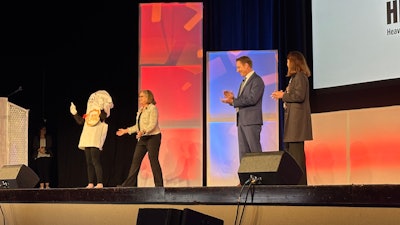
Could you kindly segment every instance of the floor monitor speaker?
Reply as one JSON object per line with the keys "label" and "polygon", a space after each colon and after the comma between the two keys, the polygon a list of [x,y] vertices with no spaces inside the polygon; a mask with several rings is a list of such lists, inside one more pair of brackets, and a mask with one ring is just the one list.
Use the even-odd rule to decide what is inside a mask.
{"label": "floor monitor speaker", "polygon": [[0,187],[3,188],[34,188],[40,180],[37,174],[30,168],[22,164],[17,164],[19,165],[5,165],[0,168]]}
{"label": "floor monitor speaker", "polygon": [[182,210],[170,208],[139,208],[136,225],[180,225],[180,221],[182,212]]}
{"label": "floor monitor speaker", "polygon": [[272,152],[252,153],[247,153],[241,160],[238,172],[239,178],[242,185],[248,182],[252,182],[252,178],[257,180],[253,183],[259,184],[268,185],[295,185],[299,183],[299,181],[303,174],[302,170],[297,163],[290,154],[284,151],[276,151]]}
{"label": "floor monitor speaker", "polygon": [[181,221],[181,225],[223,225],[224,223],[224,221],[218,218],[207,215],[187,208],[185,208],[182,213]]}

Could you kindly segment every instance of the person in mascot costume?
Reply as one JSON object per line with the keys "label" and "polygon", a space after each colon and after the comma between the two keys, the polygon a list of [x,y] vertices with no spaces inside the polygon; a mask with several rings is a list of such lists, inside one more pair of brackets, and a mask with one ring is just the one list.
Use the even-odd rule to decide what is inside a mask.
{"label": "person in mascot costume", "polygon": [[100,156],[107,134],[108,129],[108,125],[105,121],[110,115],[110,110],[114,107],[111,97],[107,91],[103,90],[98,90],[90,95],[87,104],[86,114],[82,116],[79,115],[73,102],[71,102],[70,111],[78,125],[83,125],[83,127],[78,146],[79,149],[84,150],[85,154],[88,178],[88,184],[85,188],[103,188],[103,181],[102,179],[103,173]]}

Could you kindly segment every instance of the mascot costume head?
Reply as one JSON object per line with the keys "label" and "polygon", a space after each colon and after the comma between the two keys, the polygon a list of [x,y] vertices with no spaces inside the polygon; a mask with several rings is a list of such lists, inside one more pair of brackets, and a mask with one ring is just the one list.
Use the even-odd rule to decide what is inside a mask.
{"label": "mascot costume head", "polygon": [[98,147],[101,151],[107,134],[108,129],[108,125],[105,121],[110,115],[110,111],[114,106],[111,97],[107,91],[103,90],[98,90],[90,95],[87,104],[86,114],[82,116],[79,115],[73,102],[71,102],[70,111],[74,118],[78,124],[83,125],[83,128],[78,147],[83,150],[87,147]]}

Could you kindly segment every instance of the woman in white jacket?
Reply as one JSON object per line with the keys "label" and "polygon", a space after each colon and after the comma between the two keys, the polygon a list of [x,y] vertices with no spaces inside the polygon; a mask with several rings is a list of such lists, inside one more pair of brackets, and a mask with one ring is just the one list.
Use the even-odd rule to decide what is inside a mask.
{"label": "woman in white jacket", "polygon": [[139,109],[136,118],[136,124],[130,127],[124,128],[120,128],[116,133],[116,135],[121,136],[125,134],[131,134],[136,133],[137,142],[128,176],[121,186],[124,187],[137,187],[137,178],[142,161],[147,152],[151,166],[154,182],[156,187],[163,187],[163,177],[161,167],[158,159],[161,142],[161,133],[158,121],[158,111],[153,93],[149,90],[143,90],[139,92]]}

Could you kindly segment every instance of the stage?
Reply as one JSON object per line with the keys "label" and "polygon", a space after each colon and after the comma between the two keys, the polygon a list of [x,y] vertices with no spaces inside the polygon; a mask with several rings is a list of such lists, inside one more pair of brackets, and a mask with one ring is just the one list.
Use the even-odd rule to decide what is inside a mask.
{"label": "stage", "polygon": [[26,188],[22,189],[0,189],[0,200],[4,217],[7,225],[14,224],[81,224],[85,223],[100,224],[127,224],[136,224],[137,213],[140,208],[170,208],[181,209],[188,208],[223,220],[225,224],[234,224],[237,212],[241,213],[245,205],[242,224],[364,224],[396,224],[400,216],[400,185],[334,185],[312,186],[286,185],[254,185],[241,187],[172,187],[158,188],[152,187],[140,188],[126,188],[108,187],[101,189],[69,188],[39,189]]}

